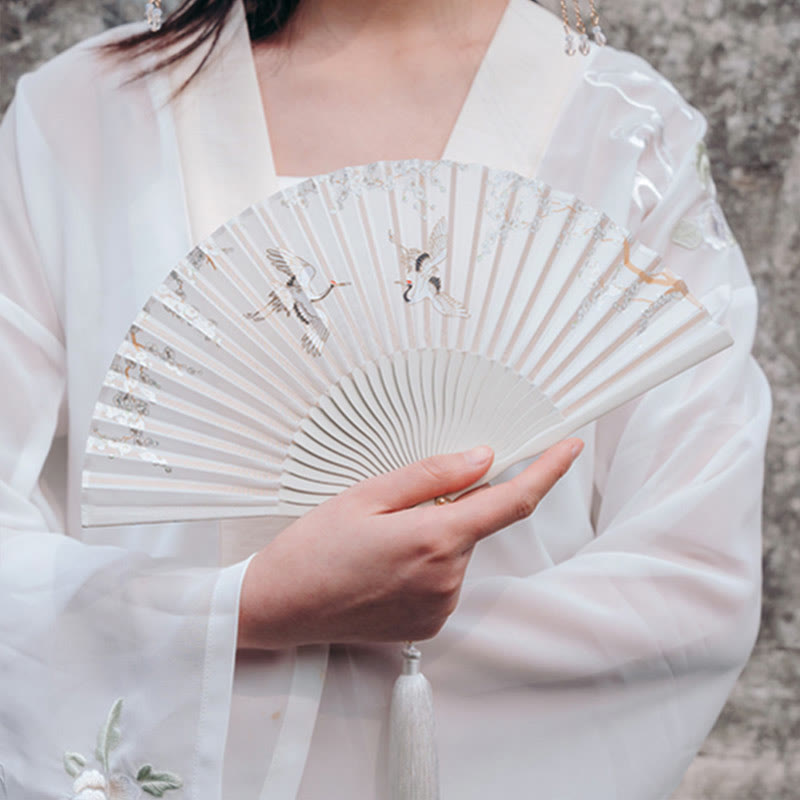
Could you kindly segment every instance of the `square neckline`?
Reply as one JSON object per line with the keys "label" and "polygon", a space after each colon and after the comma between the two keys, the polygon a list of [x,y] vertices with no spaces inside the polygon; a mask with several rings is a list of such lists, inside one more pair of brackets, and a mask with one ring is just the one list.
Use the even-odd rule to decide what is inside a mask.
{"label": "square neckline", "polygon": [[[466,113],[465,109],[472,105],[471,98],[474,92],[474,88],[482,71],[486,71],[487,62],[491,61],[490,53],[496,48],[500,31],[509,16],[512,6],[519,0],[506,0],[505,6],[486,47],[470,80],[468,88],[441,152],[435,160],[443,160],[451,147],[451,143]],[[249,65],[255,80],[257,91],[257,99],[270,161],[273,173],[277,175],[274,164],[274,156],[267,112],[262,98],[261,85],[258,79],[258,74],[252,42],[248,32],[249,52]],[[236,6],[245,18],[244,24],[247,29],[243,0],[237,0]],[[324,173],[310,172],[305,178]],[[345,166],[355,166],[355,164],[349,164]]]}
{"label": "square neckline", "polygon": [[[172,133],[180,166],[188,238],[192,244],[212,233],[220,225],[246,208],[280,190],[271,148],[269,125],[261,95],[243,0],[236,0],[207,64],[172,102],[165,101],[191,74],[206,53],[203,47],[149,78],[164,130]],[[564,55],[562,23],[555,15],[531,0],[509,0],[479,64],[453,126],[440,160],[480,163],[534,178],[561,109],[576,86],[576,78],[590,65],[597,50],[579,60]],[[547,81],[536,81],[531,75],[547,75]]]}

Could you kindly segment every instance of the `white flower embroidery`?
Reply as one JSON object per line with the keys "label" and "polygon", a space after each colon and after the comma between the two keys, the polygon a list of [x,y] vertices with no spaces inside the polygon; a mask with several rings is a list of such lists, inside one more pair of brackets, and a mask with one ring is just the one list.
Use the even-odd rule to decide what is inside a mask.
{"label": "white flower embroidery", "polygon": [[682,217],[673,228],[671,235],[672,241],[687,249],[695,249],[705,242],[717,251],[736,244],[735,240],[717,200],[716,188],[712,177],[709,157],[705,143],[701,141],[697,146],[695,165],[699,181],[707,193],[708,197],[695,214]]}
{"label": "white flower embroidery", "polygon": [[109,753],[121,742],[121,733],[119,725],[123,700],[119,698],[114,702],[104,726],[99,730],[95,755],[103,770],[87,768],[87,759],[78,752],[65,752],[64,757],[64,766],[68,774],[74,778],[72,800],[128,800],[137,796],[144,792],[156,797],[162,797],[166,791],[181,788],[183,784],[180,777],[170,772],[154,771],[150,763],[140,767],[135,778],[119,772],[110,773]]}
{"label": "white flower embroidery", "polygon": [[107,800],[107,782],[104,776],[98,770],[90,769],[82,772],[78,775],[73,784],[73,791],[77,800]]}

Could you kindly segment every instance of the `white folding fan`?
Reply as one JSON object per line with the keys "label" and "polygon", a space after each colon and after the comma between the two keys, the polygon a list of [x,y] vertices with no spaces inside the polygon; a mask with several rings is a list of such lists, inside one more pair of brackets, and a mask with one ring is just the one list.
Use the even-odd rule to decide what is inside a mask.
{"label": "white folding fan", "polygon": [[218,229],[177,264],[136,317],[107,374],[92,419],[83,478],[83,524],[88,525],[270,515],[297,516],[354,483],[429,455],[490,444],[496,456],[484,482],[518,461],[532,457],[600,415],[730,344],[730,338],[655,253],[633,240],[604,214],[566,193],[508,171],[455,162],[407,160],[347,168],[310,179],[250,207]]}
{"label": "white folding fan", "polygon": [[[653,251],[637,242],[602,213],[569,194],[511,172],[457,162],[408,160],[348,168],[310,179],[250,207],[219,228],[177,264],[135,318],[108,371],[92,419],[82,483],[82,519],[86,526],[214,518],[300,515],[354,483],[427,456],[490,444],[496,458],[481,482],[538,453],[604,413],[729,345],[732,340]],[[393,798],[425,800],[438,797],[429,687],[418,671],[418,651],[408,646],[393,700],[390,769]]]}

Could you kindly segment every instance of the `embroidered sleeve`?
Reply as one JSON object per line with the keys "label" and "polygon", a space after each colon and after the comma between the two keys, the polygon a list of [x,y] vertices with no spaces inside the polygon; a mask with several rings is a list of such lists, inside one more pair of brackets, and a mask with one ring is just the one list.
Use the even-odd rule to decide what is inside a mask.
{"label": "embroidered sleeve", "polygon": [[65,752],[64,765],[68,774],[74,778],[72,800],[131,800],[139,795],[135,788],[155,797],[163,797],[166,791],[182,788],[183,783],[180,777],[172,772],[156,770],[149,764],[142,765],[134,776],[116,769],[111,754],[121,741],[121,728],[120,724],[123,700],[119,697],[114,703],[105,722],[99,731],[94,756],[99,768],[90,767],[87,758],[79,752]]}

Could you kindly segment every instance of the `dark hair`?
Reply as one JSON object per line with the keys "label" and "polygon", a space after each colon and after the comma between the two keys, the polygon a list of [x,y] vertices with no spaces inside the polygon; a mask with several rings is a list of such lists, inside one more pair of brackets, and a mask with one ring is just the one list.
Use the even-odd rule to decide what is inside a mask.
{"label": "dark hair", "polygon": [[[148,30],[99,45],[97,49],[103,54],[115,57],[136,58],[149,52],[171,49],[173,45],[184,44],[180,48],[158,60],[152,68],[141,70],[128,79],[126,83],[137,80],[147,74],[161,69],[184,58],[211,38],[211,43],[199,64],[174,94],[180,94],[203,67],[217,42],[229,13],[237,0],[184,0],[174,12],[165,17],[160,30],[154,34]],[[244,0],[250,39],[254,42],[263,40],[281,31],[287,24],[299,5],[300,0]]]}
{"label": "dark hair", "polygon": [[[157,61],[152,68],[141,70],[125,81],[129,83],[182,59],[211,38],[211,43],[199,64],[173,95],[177,96],[202,69],[218,40],[230,11],[238,0],[184,0],[175,11],[166,17],[159,31],[154,34],[148,30],[97,46],[100,53],[114,57],[136,57],[155,51],[170,49],[176,44],[185,43],[181,48]],[[245,9],[250,38],[252,42],[262,41],[284,29],[300,4],[301,0],[244,0]]]}

